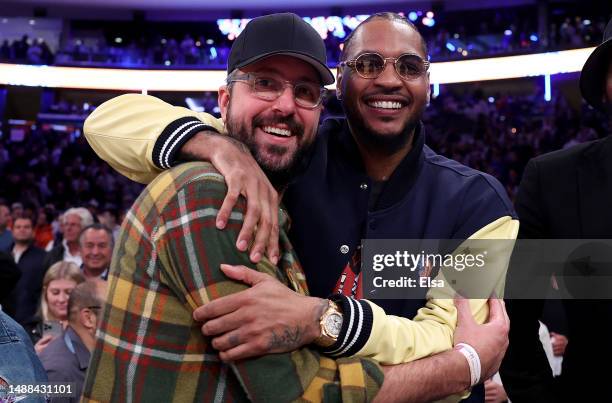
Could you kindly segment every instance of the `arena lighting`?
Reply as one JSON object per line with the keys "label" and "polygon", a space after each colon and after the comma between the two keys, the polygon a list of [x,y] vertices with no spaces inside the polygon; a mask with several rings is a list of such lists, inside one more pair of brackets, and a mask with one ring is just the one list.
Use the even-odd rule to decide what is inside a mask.
{"label": "arena lighting", "polygon": [[579,72],[590,54],[595,48],[587,48],[536,54],[479,59],[432,63],[430,70],[432,83],[438,82],[442,84],[468,82],[506,79],[550,75],[564,73]]}
{"label": "arena lighting", "polygon": [[548,74],[544,76],[545,84],[545,92],[544,97],[545,101],[550,102],[552,98],[551,95],[551,76]]}
{"label": "arena lighting", "polygon": [[432,94],[433,98],[435,98],[439,96],[440,92],[440,84],[438,83],[433,83],[433,89]]}
{"label": "arena lighting", "polygon": [[[227,73],[223,70],[151,70],[41,66],[0,64],[0,84],[60,88],[136,91],[216,91],[223,84]],[[515,56],[433,63],[430,68],[431,74],[430,80],[432,84],[443,84],[495,80],[548,75],[563,73],[579,72],[594,47],[556,52]],[[334,89],[333,83],[329,88]]]}

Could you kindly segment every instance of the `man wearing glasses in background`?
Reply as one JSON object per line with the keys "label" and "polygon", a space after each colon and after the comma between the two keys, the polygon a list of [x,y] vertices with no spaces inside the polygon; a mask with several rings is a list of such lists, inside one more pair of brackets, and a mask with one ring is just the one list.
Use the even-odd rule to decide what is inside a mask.
{"label": "man wearing glasses in background", "polygon": [[[435,154],[425,143],[425,134],[420,119],[429,101],[429,81],[426,45],[414,26],[399,14],[381,13],[366,19],[346,40],[338,73],[337,92],[348,119],[327,120],[320,126],[310,157],[299,178],[287,186],[283,199],[293,217],[290,238],[305,269],[310,292],[317,296],[336,294],[333,298],[343,315],[341,335],[331,333],[327,351],[338,356],[369,355],[385,346],[383,355],[373,355],[382,362],[402,362],[435,353],[424,346],[420,350],[408,348],[420,336],[433,342],[447,340],[450,349],[457,316],[452,300],[424,307],[422,319],[437,318],[448,325],[448,332],[437,326],[425,331],[410,320],[393,329],[374,325],[385,316],[382,309],[363,300],[360,271],[360,242],[365,238],[515,239],[519,225],[502,186],[492,177]],[[131,95],[117,98],[98,108],[86,123],[85,131],[92,148],[115,168],[135,180],[147,182],[180,159],[208,159],[225,177],[229,192],[216,219],[217,228],[224,228],[239,194],[246,194],[247,212],[236,246],[244,252],[252,238],[253,227],[259,227],[249,257],[258,263],[266,250],[272,264],[278,262],[277,194],[250,155],[232,139],[214,134],[227,130],[236,138],[242,139],[235,126],[180,108],[173,108],[155,98]],[[215,300],[196,310],[195,317],[207,322],[202,329],[224,360],[232,361],[287,350],[272,335],[294,335],[318,326],[320,318],[302,303],[273,303],[296,300],[291,289],[270,285],[267,279],[238,266],[224,274],[256,286],[245,291]],[[440,379],[457,375],[440,361],[423,360],[401,366],[403,377],[388,377],[394,389],[403,399],[428,400],[458,392],[441,386],[422,375],[436,372]],[[376,300],[387,313],[413,318],[426,301],[406,300]],[[289,127],[269,127],[252,122],[257,129],[277,138],[278,145],[287,144],[293,130]],[[473,300],[472,308],[481,323],[487,316],[487,301]],[[249,76],[244,78],[260,96],[266,85],[277,85]],[[271,146],[254,153],[256,161],[279,154],[280,147]],[[293,348],[313,342],[313,337],[289,337]],[[489,264],[507,265],[508,251],[502,251]],[[502,346],[495,354],[504,355]]]}
{"label": "man wearing glasses in background", "polygon": [[70,295],[68,305],[68,325],[60,337],[55,338],[40,355],[40,359],[47,374],[49,382],[72,383],[71,397],[53,399],[52,401],[71,402],[79,402],[87,369],[89,365],[90,355],[95,345],[95,334],[106,291],[106,282],[99,279],[92,279],[75,286]]}

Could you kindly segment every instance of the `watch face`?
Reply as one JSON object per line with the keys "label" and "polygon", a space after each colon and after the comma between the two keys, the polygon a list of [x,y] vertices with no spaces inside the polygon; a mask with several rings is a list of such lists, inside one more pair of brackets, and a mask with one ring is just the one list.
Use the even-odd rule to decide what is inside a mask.
{"label": "watch face", "polygon": [[328,333],[333,337],[337,337],[340,333],[343,321],[343,316],[337,313],[332,313],[326,318],[325,323],[325,328]]}

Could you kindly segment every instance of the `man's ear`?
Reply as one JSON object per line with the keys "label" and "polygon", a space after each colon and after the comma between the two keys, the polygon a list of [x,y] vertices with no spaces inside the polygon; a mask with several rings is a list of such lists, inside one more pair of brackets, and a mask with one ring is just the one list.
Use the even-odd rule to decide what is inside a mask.
{"label": "man's ear", "polygon": [[230,96],[230,91],[227,85],[219,87],[218,96],[218,104],[220,111],[222,119],[226,122],[227,112],[229,108]]}
{"label": "man's ear", "polygon": [[343,75],[343,67],[339,66],[337,66],[336,85],[336,96],[338,100],[342,100],[342,92],[341,87],[342,87],[341,83]]}
{"label": "man's ear", "polygon": [[82,326],[86,328],[87,329],[95,329],[97,325],[97,318],[96,314],[93,310],[86,308],[79,310],[79,320]]}

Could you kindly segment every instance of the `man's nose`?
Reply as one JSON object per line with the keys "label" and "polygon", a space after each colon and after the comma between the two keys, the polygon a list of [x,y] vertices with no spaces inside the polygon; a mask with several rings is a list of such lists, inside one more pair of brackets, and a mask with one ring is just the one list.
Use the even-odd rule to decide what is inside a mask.
{"label": "man's nose", "polygon": [[284,115],[289,115],[295,112],[297,107],[295,102],[294,91],[292,87],[287,84],[283,89],[282,93],[280,95],[275,101],[274,105],[274,109],[280,111]]}
{"label": "man's nose", "polygon": [[387,61],[381,73],[375,80],[376,84],[387,87],[397,87],[402,85],[402,81],[396,72],[395,69],[394,63],[390,61]]}

